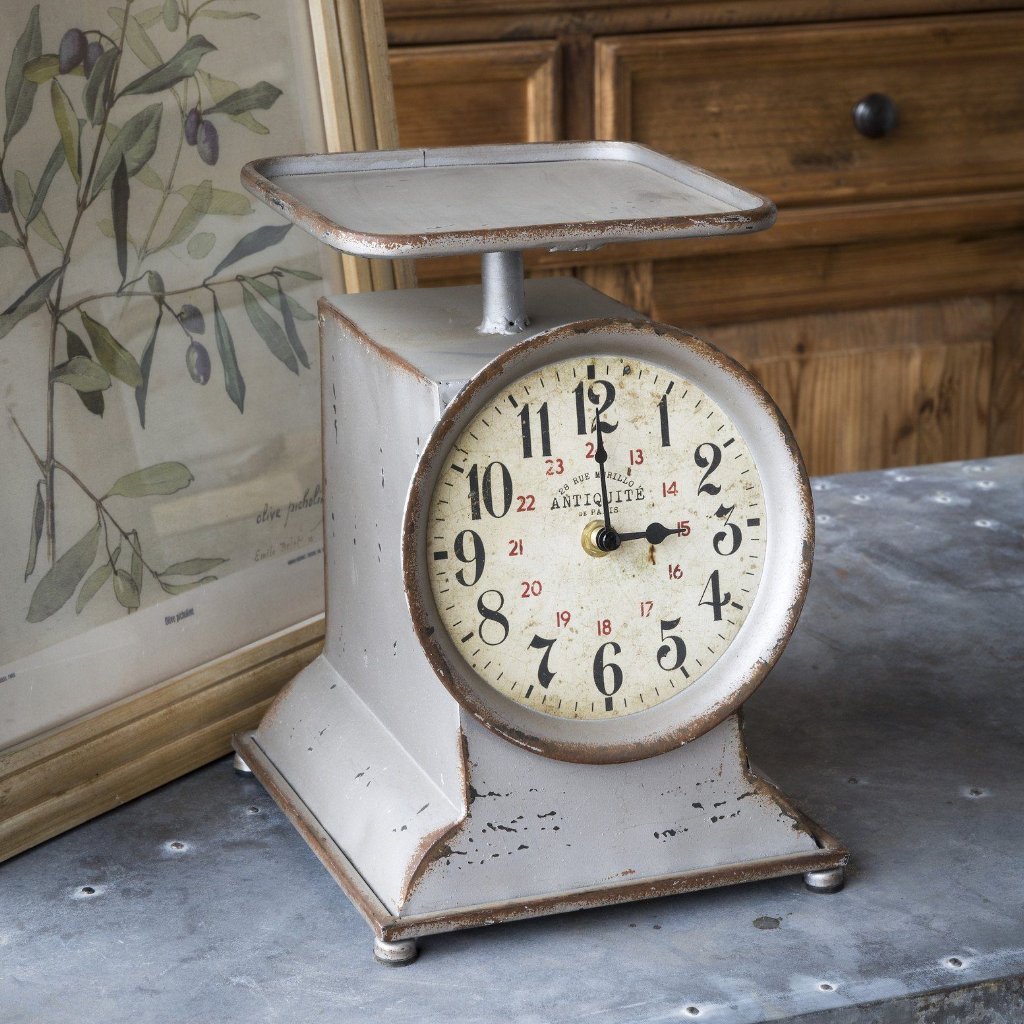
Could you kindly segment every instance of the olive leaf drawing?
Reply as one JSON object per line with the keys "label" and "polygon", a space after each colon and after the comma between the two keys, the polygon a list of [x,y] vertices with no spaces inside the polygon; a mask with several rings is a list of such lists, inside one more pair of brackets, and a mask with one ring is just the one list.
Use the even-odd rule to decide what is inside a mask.
{"label": "olive leaf drawing", "polygon": [[274,319],[263,310],[254,294],[246,287],[242,292],[245,309],[254,328],[266,344],[271,353],[294,373],[298,373],[298,364],[294,353],[283,330]]}
{"label": "olive leaf drawing", "polygon": [[44,520],[44,500],[41,480],[36,485],[35,499],[32,516],[32,529],[30,537],[29,553],[24,576],[25,581],[33,574],[36,564],[39,542],[42,536]]}
{"label": "olive leaf drawing", "polygon": [[[41,623],[66,605],[77,590],[77,615],[106,593],[106,607],[134,613],[156,588],[174,595],[213,581],[226,559],[196,553],[160,570],[148,557],[146,536],[131,523],[133,502],[162,500],[196,483],[189,467],[174,457],[122,473],[105,491],[90,482],[98,467],[71,466],[57,456],[65,409],[101,419],[120,387],[133,389],[141,426],[152,430],[151,381],[164,380],[171,354],[193,382],[205,386],[219,361],[225,399],[245,413],[246,388],[239,345],[262,342],[271,357],[296,375],[312,365],[302,333],[315,316],[289,293],[290,285],[320,277],[306,268],[279,266],[238,276],[234,267],[282,243],[291,225],[258,225],[244,232],[222,229],[256,213],[250,198],[208,172],[220,162],[222,132],[242,129],[264,135],[270,130],[253,115],[273,109],[283,88],[264,79],[237,82],[214,72],[235,41],[225,22],[258,20],[256,12],[169,0],[156,0],[144,9],[124,0],[107,8],[107,24],[82,25],[83,11],[54,4],[52,21],[42,20],[36,3],[12,46],[5,77],[3,143],[0,152],[0,252],[7,261],[21,260],[22,271],[0,275],[0,282],[15,283],[0,302],[0,337],[49,338],[47,374],[39,383],[45,398],[45,441],[34,441],[12,420],[40,472],[32,494],[24,577],[35,580],[27,610],[28,622]],[[95,526],[66,548],[64,502],[78,502],[96,514]],[[166,251],[179,267],[197,266],[192,284],[168,286],[150,258]],[[109,241],[107,262],[81,250],[87,226]],[[89,258],[89,294],[73,294],[69,271],[78,267]],[[18,165],[29,150],[39,151],[41,165]],[[147,325],[142,339],[125,325],[140,322]]]}
{"label": "olive leaf drawing", "polygon": [[244,412],[245,384],[239,368],[232,336],[217,299],[214,296],[213,303],[215,319],[215,333],[217,346],[223,367],[226,391],[240,412]]}
{"label": "olive leaf drawing", "polygon": [[33,283],[28,289],[0,314],[0,338],[4,337],[22,320],[39,310],[46,302],[50,292],[62,271],[59,267],[53,269]]}
{"label": "olive leaf drawing", "polygon": [[27,617],[29,623],[41,622],[61,608],[70,598],[95,559],[102,525],[98,521],[82,538],[58,558],[38,584],[33,593]]}
{"label": "olive leaf drawing", "polygon": [[204,37],[200,35],[188,39],[181,49],[168,60],[136,79],[121,90],[120,96],[157,93],[168,89],[194,75],[203,57],[217,48]]}
{"label": "olive leaf drawing", "polygon": [[169,495],[188,486],[194,479],[187,467],[178,462],[165,462],[132,472],[119,478],[105,494],[105,498],[120,496],[135,498],[157,495]]}
{"label": "olive leaf drawing", "polygon": [[15,45],[5,82],[5,100],[6,124],[3,139],[5,149],[27,123],[30,118],[38,84],[22,74],[22,69],[41,55],[42,47],[39,8],[38,4],[31,9],[28,23]]}
{"label": "olive leaf drawing", "polygon": [[129,176],[136,174],[152,157],[158,144],[163,108],[161,104],[155,103],[138,112],[118,132],[102,158],[93,183],[93,196],[97,194],[108,186],[120,163],[124,161]]}
{"label": "olive leaf drawing", "polygon": [[254,255],[280,242],[291,228],[291,224],[263,226],[243,236],[211,272],[210,277],[215,277],[227,268],[247,257]]}
{"label": "olive leaf drawing", "polygon": [[81,320],[92,344],[97,361],[110,374],[131,387],[139,387],[143,383],[141,370],[133,355],[118,342],[104,325],[95,320],[86,311],[80,310]]}

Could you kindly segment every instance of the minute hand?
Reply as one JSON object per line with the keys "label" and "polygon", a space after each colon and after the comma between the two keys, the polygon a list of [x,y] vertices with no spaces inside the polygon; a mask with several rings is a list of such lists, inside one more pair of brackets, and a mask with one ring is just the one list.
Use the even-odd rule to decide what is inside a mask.
{"label": "minute hand", "polygon": [[600,416],[600,408],[596,410],[595,417],[596,445],[595,460],[598,464],[602,497],[602,508],[604,523],[604,527],[597,537],[597,545],[603,551],[608,552],[616,550],[619,545],[619,537],[611,524],[605,466],[608,456],[603,439],[603,431]]}
{"label": "minute hand", "polygon": [[670,529],[655,521],[646,527],[645,531],[618,533],[618,541],[623,542],[638,539],[645,539],[651,544],[659,544],[670,536],[677,535],[679,531]]}

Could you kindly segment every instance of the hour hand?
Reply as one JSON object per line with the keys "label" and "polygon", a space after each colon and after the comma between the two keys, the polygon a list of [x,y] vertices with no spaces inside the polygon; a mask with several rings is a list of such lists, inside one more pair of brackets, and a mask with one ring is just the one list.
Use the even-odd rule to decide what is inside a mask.
{"label": "hour hand", "polygon": [[681,531],[668,528],[657,522],[653,522],[644,531],[636,532],[621,532],[617,535],[620,542],[638,539],[645,539],[652,545],[659,544],[668,537],[676,534]]}

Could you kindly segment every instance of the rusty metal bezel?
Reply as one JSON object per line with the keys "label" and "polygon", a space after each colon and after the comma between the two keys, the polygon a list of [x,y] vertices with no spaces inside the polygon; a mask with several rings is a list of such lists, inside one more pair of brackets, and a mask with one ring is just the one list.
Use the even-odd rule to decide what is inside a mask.
{"label": "rusty metal bezel", "polygon": [[[410,485],[403,520],[402,564],[406,597],[414,629],[432,668],[455,699],[488,729],[531,752],[561,760],[588,763],[618,763],[656,756],[693,739],[719,724],[754,692],[781,654],[795,626],[806,595],[813,551],[813,516],[809,482],[792,433],[772,399],[745,369],[712,345],[680,329],[643,320],[599,319],[564,325],[516,344],[490,362],[444,411],[427,442]],[[756,598],[734,642],[697,683],[653,708],[608,720],[571,720],[543,714],[516,702],[489,686],[468,666],[442,624],[432,597],[426,555],[426,512],[437,479],[452,446],[467,423],[514,379],[559,359],[600,354],[633,354],[664,366],[690,380],[713,398],[741,432],[761,475],[768,528],[764,569]]]}

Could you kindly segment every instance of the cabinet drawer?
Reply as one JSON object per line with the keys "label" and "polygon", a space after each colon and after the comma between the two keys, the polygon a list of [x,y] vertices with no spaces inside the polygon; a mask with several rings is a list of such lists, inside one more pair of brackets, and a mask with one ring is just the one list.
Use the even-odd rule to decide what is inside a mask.
{"label": "cabinet drawer", "polygon": [[[596,42],[596,125],[599,138],[633,139],[689,161],[790,205],[864,198],[893,198],[1000,189],[1024,184],[1024,14],[1013,13],[824,26],[715,31],[606,38]],[[852,111],[859,100],[876,92],[891,98],[899,115],[896,127],[885,137],[865,138],[854,126]]]}
{"label": "cabinet drawer", "polygon": [[555,41],[397,48],[390,52],[400,143],[403,147],[440,146],[558,140],[560,132],[561,93],[559,51]]}

